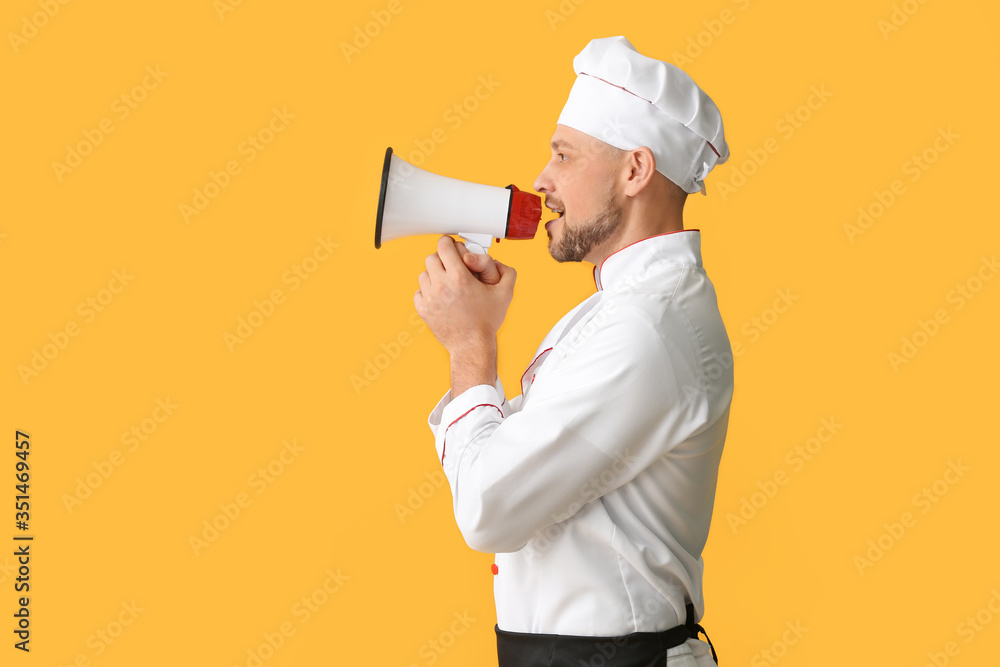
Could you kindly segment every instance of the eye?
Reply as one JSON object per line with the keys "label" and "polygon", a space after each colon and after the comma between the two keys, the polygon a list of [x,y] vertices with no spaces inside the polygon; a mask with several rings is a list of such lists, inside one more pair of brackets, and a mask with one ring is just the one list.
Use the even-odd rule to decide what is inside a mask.
{"label": "eye", "polygon": [[557,154],[560,159],[560,162],[565,161],[566,157],[564,154],[558,153],[560,154]]}

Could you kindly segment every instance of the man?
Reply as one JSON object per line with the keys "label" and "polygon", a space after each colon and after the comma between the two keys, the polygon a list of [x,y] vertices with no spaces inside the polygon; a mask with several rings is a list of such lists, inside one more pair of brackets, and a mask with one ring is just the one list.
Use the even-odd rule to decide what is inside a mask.
{"label": "man", "polygon": [[417,311],[450,355],[451,387],[427,419],[452,493],[457,523],[470,548],[496,554],[493,568],[500,667],[576,667],[584,665],[707,667],[714,664],[714,648],[695,637],[703,610],[701,553],[707,539],[733,390],[733,357],[714,291],[700,260],[700,231],[683,229],[682,210],[688,193],[704,191],[703,177],[729,155],[718,108],[688,76],[672,65],[640,55],[623,36],[593,40],[573,61],[578,76],[552,136],[552,156],[533,185],[559,217],[546,223],[550,252],[556,260],[593,262],[596,293],[572,310],[547,335],[520,380],[521,395],[508,400],[496,369],[496,334],[512,298],[516,271],[486,255],[474,255],[445,235],[428,259],[413,300]]}

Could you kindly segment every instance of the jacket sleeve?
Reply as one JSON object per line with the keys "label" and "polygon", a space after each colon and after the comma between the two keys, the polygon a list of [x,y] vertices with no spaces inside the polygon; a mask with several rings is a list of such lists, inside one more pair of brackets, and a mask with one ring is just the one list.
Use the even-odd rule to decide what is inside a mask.
{"label": "jacket sleeve", "polygon": [[693,434],[711,424],[701,359],[693,334],[665,340],[640,311],[618,307],[613,318],[585,333],[560,353],[565,355],[552,370],[541,369],[529,399],[512,412],[504,399],[501,384],[474,386],[441,408],[435,433],[439,456],[452,491],[456,521],[469,547],[488,553],[515,552],[548,525],[569,519],[586,504],[621,486]]}
{"label": "jacket sleeve", "polygon": [[[444,435],[449,424],[459,415],[465,414],[477,407],[489,408],[493,407],[499,415],[507,415],[517,409],[507,401],[501,380],[498,376],[493,388],[486,384],[471,387],[457,397],[453,397],[450,388],[438,402],[428,417],[428,425],[435,437],[435,444],[439,461],[443,461],[444,449]],[[519,403],[520,396],[513,400],[515,404]]]}

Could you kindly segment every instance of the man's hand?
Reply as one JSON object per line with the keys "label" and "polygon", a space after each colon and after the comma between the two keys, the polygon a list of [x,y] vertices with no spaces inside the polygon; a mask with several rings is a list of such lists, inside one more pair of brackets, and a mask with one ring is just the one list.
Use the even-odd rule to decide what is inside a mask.
{"label": "man's hand", "polygon": [[500,280],[500,274],[497,266],[498,262],[494,260],[487,254],[476,254],[469,251],[464,243],[456,242],[455,246],[464,263],[469,269],[480,281],[487,285],[496,285]]}
{"label": "man's hand", "polygon": [[439,341],[454,357],[474,350],[479,353],[484,348],[495,347],[495,337],[512,299],[516,274],[515,270],[485,255],[477,255],[469,252],[463,243],[456,243],[451,236],[445,235],[438,240],[438,252],[426,257],[427,270],[418,276],[419,287],[414,296],[414,304],[418,314]]}

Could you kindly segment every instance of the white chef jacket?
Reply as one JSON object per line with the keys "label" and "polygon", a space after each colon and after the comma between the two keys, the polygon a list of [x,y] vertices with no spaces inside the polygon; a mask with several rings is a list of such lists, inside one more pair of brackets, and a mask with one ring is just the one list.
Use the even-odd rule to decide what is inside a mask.
{"label": "white chef jacket", "polygon": [[[521,378],[521,395],[507,401],[502,383],[475,385],[454,398],[448,390],[427,418],[452,493],[456,522],[469,547],[495,555],[494,591],[499,629],[517,632],[606,636],[667,629],[685,622],[685,600],[694,602],[697,621],[704,615],[701,553],[707,539],[733,391],[733,356],[714,290],[701,262],[699,229],[655,235],[618,250],[593,269],[597,292],[569,312],[546,336]],[[697,656],[708,652],[705,642],[687,640]]]}

